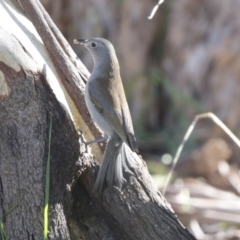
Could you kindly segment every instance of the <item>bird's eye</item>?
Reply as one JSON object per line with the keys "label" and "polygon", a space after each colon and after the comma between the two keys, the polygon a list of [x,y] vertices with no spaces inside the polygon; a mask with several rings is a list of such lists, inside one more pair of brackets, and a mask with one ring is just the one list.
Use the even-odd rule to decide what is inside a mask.
{"label": "bird's eye", "polygon": [[97,46],[96,45],[95,43],[91,43],[91,45],[93,48]]}

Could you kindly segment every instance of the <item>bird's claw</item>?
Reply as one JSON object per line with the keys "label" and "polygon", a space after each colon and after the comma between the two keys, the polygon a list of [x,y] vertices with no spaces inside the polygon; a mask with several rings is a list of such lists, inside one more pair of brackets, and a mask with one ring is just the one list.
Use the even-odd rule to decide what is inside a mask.
{"label": "bird's claw", "polygon": [[84,132],[80,131],[79,136],[80,139],[83,144],[84,144],[85,148],[85,152],[88,152],[88,147],[89,143],[85,141],[84,136],[83,138],[83,133]]}

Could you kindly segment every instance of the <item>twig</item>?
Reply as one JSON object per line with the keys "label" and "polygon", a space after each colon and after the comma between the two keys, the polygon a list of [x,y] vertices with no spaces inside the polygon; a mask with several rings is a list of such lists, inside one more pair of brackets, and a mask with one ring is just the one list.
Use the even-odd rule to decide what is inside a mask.
{"label": "twig", "polygon": [[158,4],[154,6],[154,7],[151,13],[148,17],[149,20],[151,20],[154,16],[159,7],[164,1],[165,0],[159,0]]}
{"label": "twig", "polygon": [[165,195],[166,190],[170,180],[172,176],[173,170],[175,167],[183,148],[185,144],[193,130],[198,120],[205,118],[211,118],[215,124],[216,123],[220,128],[222,128],[225,133],[234,141],[239,148],[240,148],[240,141],[227,127],[216,115],[211,112],[206,113],[200,114],[195,116],[195,118],[190,126],[187,131],[179,147],[173,160],[173,163],[163,188],[163,195]]}
{"label": "twig", "polygon": [[89,73],[85,66],[82,63],[77,57],[75,53],[72,49],[69,44],[63,36],[62,34],[53,21],[45,9],[39,1],[36,1],[36,2],[44,17],[48,25],[52,31],[54,35],[64,51],[71,61],[77,68],[77,70],[80,70],[79,73],[85,82],[86,82],[90,74]]}

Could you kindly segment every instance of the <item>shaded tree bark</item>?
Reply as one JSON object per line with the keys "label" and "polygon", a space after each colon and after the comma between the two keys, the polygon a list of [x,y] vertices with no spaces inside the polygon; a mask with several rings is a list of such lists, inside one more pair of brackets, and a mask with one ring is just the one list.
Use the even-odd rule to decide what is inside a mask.
{"label": "shaded tree bark", "polygon": [[[1,22],[0,27],[1,34],[0,41],[0,178],[0,213],[9,239],[42,239],[44,196],[44,184],[46,160],[48,151],[48,133],[50,115],[53,119],[51,150],[51,162],[49,232],[49,239],[180,239],[195,239],[178,220],[171,208],[155,187],[142,159],[138,157],[137,176],[125,176],[127,180],[122,190],[116,189],[106,189],[102,195],[93,195],[92,190],[99,167],[99,163],[92,154],[85,152],[84,145],[80,143],[76,129],[86,131],[85,137],[90,138],[101,134],[94,124],[85,124],[90,119],[83,101],[83,79],[88,73],[71,50],[66,42],[58,35],[43,8],[35,1],[19,0],[20,6],[14,1],[6,1],[0,0],[0,14],[9,25],[7,26]],[[23,191],[23,197],[19,204],[11,213],[4,215],[19,199]],[[96,145],[91,148],[98,158],[101,154],[100,146]]]}

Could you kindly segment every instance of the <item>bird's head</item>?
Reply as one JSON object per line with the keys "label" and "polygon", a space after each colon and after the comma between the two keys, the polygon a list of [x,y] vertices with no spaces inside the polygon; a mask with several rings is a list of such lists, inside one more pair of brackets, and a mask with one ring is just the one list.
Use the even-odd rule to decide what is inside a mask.
{"label": "bird's head", "polygon": [[101,61],[101,62],[105,60],[108,61],[110,60],[110,62],[112,61],[117,62],[116,54],[114,49],[112,45],[108,40],[101,38],[93,38],[89,39],[76,39],[72,42],[75,44],[79,44],[84,47],[88,49],[92,56],[95,64]]}

